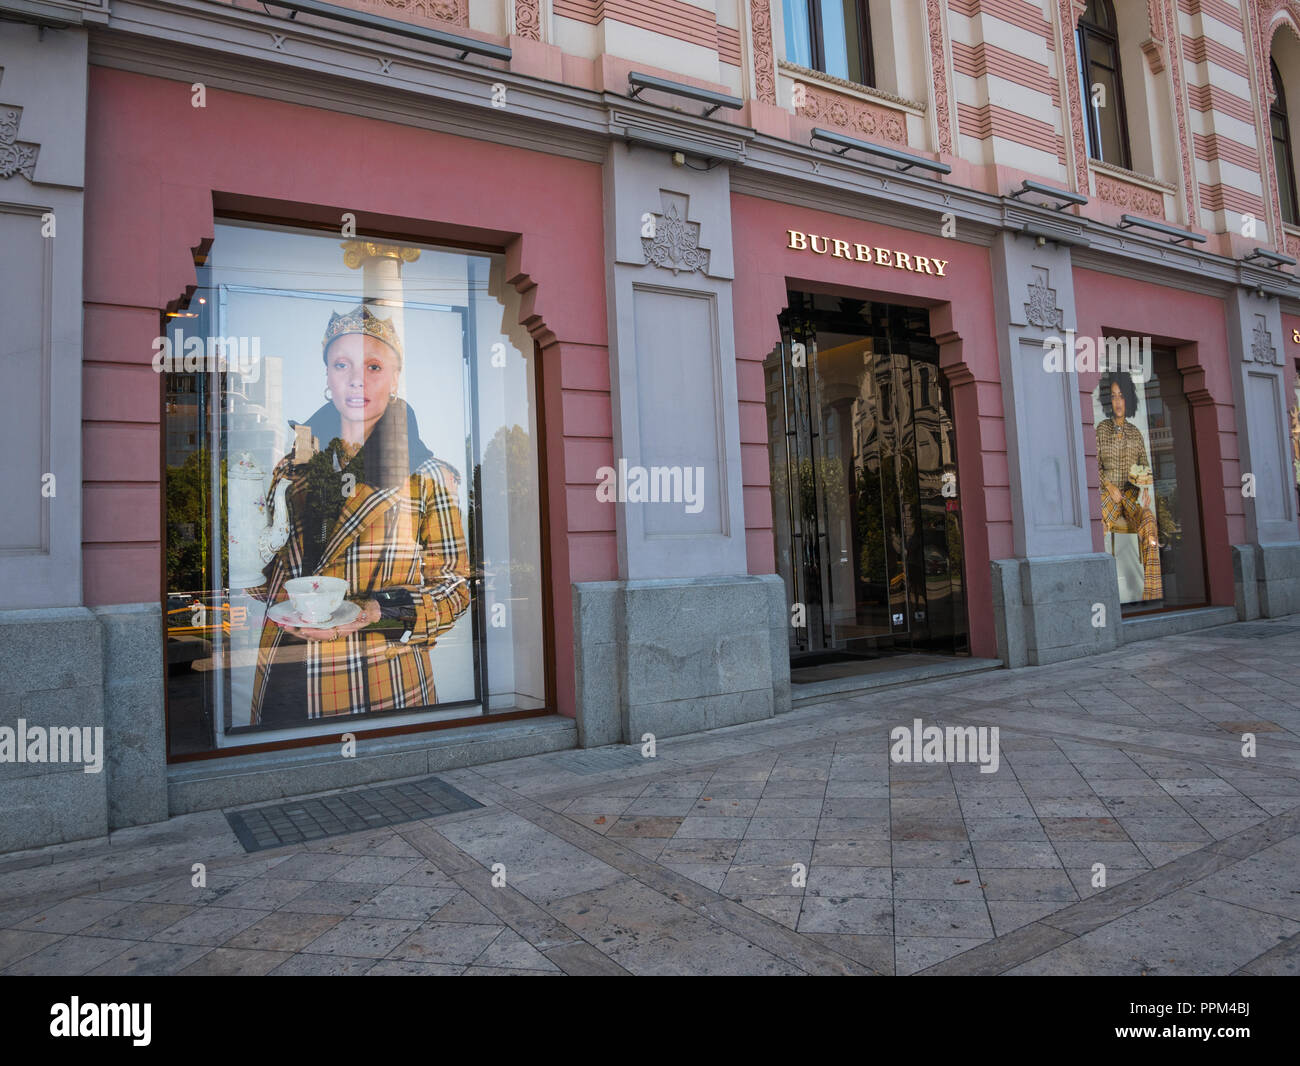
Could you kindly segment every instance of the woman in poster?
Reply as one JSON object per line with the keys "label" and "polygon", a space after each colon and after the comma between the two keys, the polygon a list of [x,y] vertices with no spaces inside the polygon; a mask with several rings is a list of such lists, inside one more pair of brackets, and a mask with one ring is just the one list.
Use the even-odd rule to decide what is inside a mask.
{"label": "woman in poster", "polygon": [[[437,701],[427,650],[470,606],[469,561],[458,502],[459,473],[433,456],[420,439],[414,412],[397,394],[404,358],[394,325],[360,305],[344,315],[332,314],[322,342],[325,404],[303,425],[295,425],[296,447],[276,466],[267,498],[269,509],[282,497],[287,513],[288,539],[265,570],[266,586],[256,594],[270,605],[260,643],[250,722],[265,728],[301,724],[311,719],[428,706]],[[286,581],[309,575],[346,580],[346,600],[328,622],[308,625],[279,624],[268,615],[288,599]]]}
{"label": "woman in poster", "polygon": [[1151,500],[1152,474],[1142,433],[1129,419],[1138,412],[1137,390],[1128,372],[1115,372],[1101,383],[1102,402],[1109,415],[1096,429],[1102,513],[1107,533],[1137,533],[1144,575],[1142,601],[1160,600],[1164,597],[1159,555],[1158,527]]}

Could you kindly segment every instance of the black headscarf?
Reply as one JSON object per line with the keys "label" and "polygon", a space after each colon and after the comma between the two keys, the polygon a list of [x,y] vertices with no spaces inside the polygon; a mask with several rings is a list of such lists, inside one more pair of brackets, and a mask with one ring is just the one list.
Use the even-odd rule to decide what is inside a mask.
{"label": "black headscarf", "polygon": [[[312,415],[306,424],[322,448],[308,463],[298,468],[297,476],[304,482],[300,504],[304,534],[302,548],[304,573],[312,573],[316,569],[345,500],[364,484],[378,490],[402,488],[412,473],[434,455],[420,439],[415,413],[405,401],[395,400],[390,402],[359,451],[349,459],[343,448],[341,417],[333,403],[326,403]],[[352,482],[344,481],[351,474]]]}

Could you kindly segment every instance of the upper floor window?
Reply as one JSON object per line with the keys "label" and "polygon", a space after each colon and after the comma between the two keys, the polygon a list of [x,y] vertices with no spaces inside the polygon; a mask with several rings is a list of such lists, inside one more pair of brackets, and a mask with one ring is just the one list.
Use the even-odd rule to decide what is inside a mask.
{"label": "upper floor window", "polygon": [[1276,61],[1270,60],[1270,68],[1275,99],[1270,108],[1270,125],[1279,195],[1283,219],[1287,224],[1300,225],[1300,216],[1298,212],[1292,147],[1288,116],[1286,93]]}
{"label": "upper floor window", "polygon": [[873,85],[874,75],[867,0],[783,0],[786,58],[790,62],[862,85]]}
{"label": "upper floor window", "polygon": [[1111,0],[1089,0],[1078,26],[1077,37],[1079,69],[1089,141],[1089,152],[1092,157],[1127,169],[1132,167],[1121,73],[1116,16]]}

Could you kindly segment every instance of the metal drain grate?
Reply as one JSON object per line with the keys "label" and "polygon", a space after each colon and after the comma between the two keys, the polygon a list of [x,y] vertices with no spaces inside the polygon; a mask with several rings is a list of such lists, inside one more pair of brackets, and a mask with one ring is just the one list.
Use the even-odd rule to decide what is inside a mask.
{"label": "metal drain grate", "polygon": [[435,776],[421,780],[395,785],[378,786],[311,799],[245,810],[223,812],[245,851],[250,852],[321,838],[395,825],[484,806]]}
{"label": "metal drain grate", "polygon": [[643,765],[647,761],[641,754],[639,746],[604,750],[581,750],[566,752],[554,757],[553,762],[561,768],[571,772],[586,775]]}
{"label": "metal drain grate", "polygon": [[1294,635],[1300,632],[1300,627],[1273,623],[1239,623],[1214,631],[1212,635],[1220,638],[1262,640],[1285,635]]}

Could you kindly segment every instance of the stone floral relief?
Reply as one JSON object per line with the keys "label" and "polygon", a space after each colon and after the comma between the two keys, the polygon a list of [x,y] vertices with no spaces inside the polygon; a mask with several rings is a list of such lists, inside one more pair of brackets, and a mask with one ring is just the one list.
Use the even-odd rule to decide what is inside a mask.
{"label": "stone floral relief", "polygon": [[1040,329],[1052,329],[1059,330],[1064,328],[1063,311],[1057,305],[1056,290],[1049,286],[1049,273],[1046,268],[1034,267],[1034,279],[1027,286],[1028,299],[1024,304],[1026,319],[1029,324]]}
{"label": "stone floral relief", "polygon": [[645,263],[671,270],[673,274],[699,272],[708,274],[710,250],[699,247],[701,224],[688,219],[689,198],[684,195],[661,190],[662,213],[652,213],[653,224],[652,235],[647,235],[643,227],[641,240]]}
{"label": "stone floral relief", "polygon": [[1143,215],[1162,220],[1166,218],[1164,198],[1159,192],[1105,175],[1098,172],[1095,176],[1097,199],[1115,206],[1126,212]]}
{"label": "stone floral relief", "polygon": [[802,104],[796,108],[796,114],[830,126],[852,131],[870,138],[881,139],[903,145],[907,144],[906,121],[905,114],[874,105],[812,85],[803,85]]}
{"label": "stone floral relief", "polygon": [[[332,0],[342,6],[369,12],[402,21],[412,16],[467,27],[469,23],[469,0]],[[535,7],[539,0],[532,0]]]}
{"label": "stone floral relief", "polygon": [[0,179],[7,179],[17,174],[24,176],[30,181],[34,181],[34,169],[39,151],[39,145],[18,140],[18,133],[23,109],[13,106],[0,104]]}

